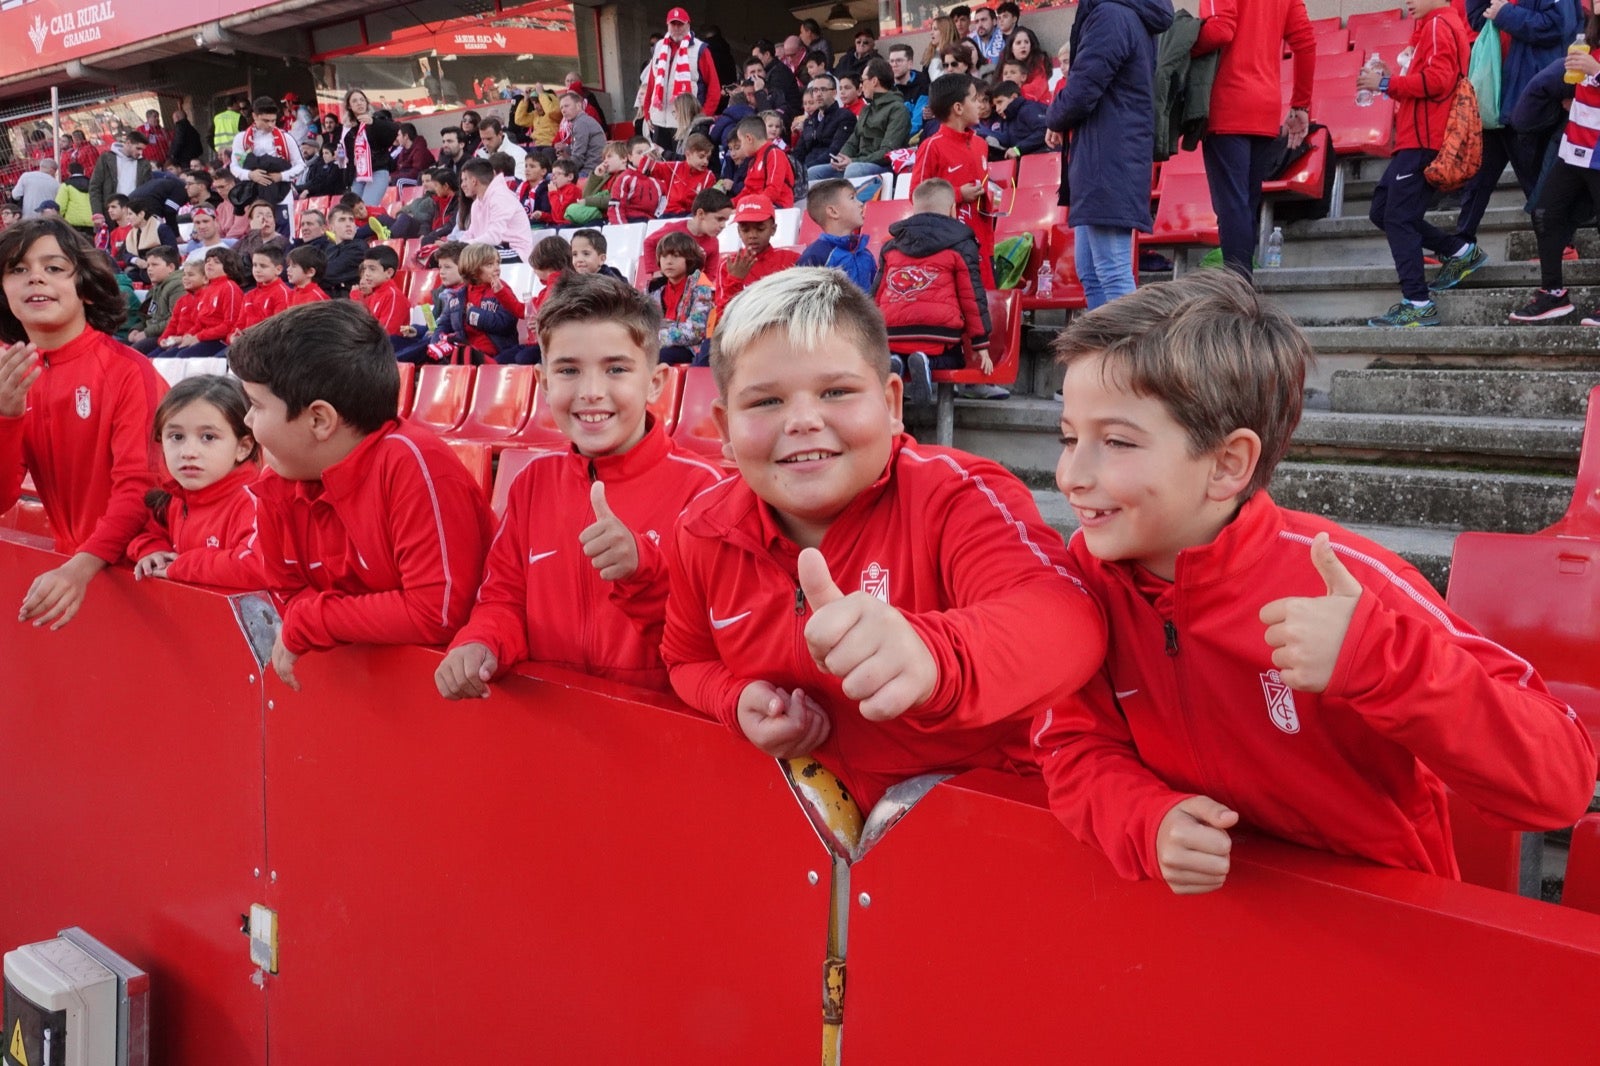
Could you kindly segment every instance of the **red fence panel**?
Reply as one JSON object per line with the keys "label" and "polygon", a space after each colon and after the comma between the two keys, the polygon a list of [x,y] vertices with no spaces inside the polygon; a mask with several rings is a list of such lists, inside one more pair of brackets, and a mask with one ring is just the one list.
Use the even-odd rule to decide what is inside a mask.
{"label": "red fence panel", "polygon": [[[177,1066],[266,1063],[266,1003],[238,920],[265,885],[262,778],[262,696],[256,668],[224,596],[159,581],[136,584],[128,571],[97,576],[78,617],[55,634],[16,622],[13,614],[0,621],[0,781],[4,781],[4,860],[0,862],[0,950],[51,937],[64,927],[80,925],[152,974],[151,1061]],[[15,610],[35,576],[63,559],[0,536],[0,602]]]}
{"label": "red fence panel", "polygon": [[773,762],[705,720],[638,702],[638,692],[575,676],[545,682],[514,676],[483,701],[447,703],[433,689],[437,651],[349,648],[300,660],[301,695],[269,685],[267,780],[272,897],[280,919],[280,972],[269,980],[273,1060],[300,1066],[386,1061],[813,1064],[821,1057],[821,981],[829,887],[827,856]]}
{"label": "red fence panel", "polygon": [[1175,898],[1162,883],[1122,881],[1100,855],[1076,843],[1042,806],[1042,788],[985,772],[939,786],[853,868],[844,1046],[850,1061],[969,1064],[975,1062],[1160,1062],[1295,1063],[1580,1061],[1593,1055],[1593,991],[1600,986],[1600,918],[1407,871],[1380,869],[1259,839],[1238,838],[1228,885],[1209,896]]}

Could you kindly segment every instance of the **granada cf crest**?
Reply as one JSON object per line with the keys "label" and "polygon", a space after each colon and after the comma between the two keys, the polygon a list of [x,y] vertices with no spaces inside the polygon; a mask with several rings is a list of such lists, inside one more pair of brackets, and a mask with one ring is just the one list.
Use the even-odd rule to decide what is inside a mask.
{"label": "granada cf crest", "polygon": [[1301,727],[1294,701],[1293,692],[1282,680],[1281,675],[1276,669],[1260,674],[1260,676],[1269,715],[1274,725],[1286,734],[1297,734]]}
{"label": "granada cf crest", "polygon": [[862,572],[860,584],[860,591],[864,592],[887,603],[891,602],[890,598],[889,571],[875,562]]}
{"label": "granada cf crest", "polygon": [[91,394],[88,386],[78,386],[75,392],[75,409],[78,416],[86,421],[91,415]]}

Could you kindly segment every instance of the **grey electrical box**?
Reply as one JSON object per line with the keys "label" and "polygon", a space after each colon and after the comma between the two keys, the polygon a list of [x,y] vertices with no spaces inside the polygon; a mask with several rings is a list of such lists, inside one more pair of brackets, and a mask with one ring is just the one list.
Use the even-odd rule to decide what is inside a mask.
{"label": "grey electrical box", "polygon": [[58,938],[17,948],[4,955],[4,1028],[0,1032],[0,1062],[7,1066],[148,1066],[149,975],[76,926],[62,931]]}

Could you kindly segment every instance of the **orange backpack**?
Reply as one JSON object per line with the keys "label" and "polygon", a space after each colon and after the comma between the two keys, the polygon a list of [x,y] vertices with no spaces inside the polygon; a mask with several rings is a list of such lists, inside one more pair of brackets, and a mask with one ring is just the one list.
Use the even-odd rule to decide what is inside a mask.
{"label": "orange backpack", "polygon": [[1463,77],[1458,80],[1451,102],[1442,144],[1434,160],[1425,168],[1424,177],[1437,190],[1448,192],[1460,188],[1479,172],[1482,160],[1482,123],[1476,94],[1469,80]]}

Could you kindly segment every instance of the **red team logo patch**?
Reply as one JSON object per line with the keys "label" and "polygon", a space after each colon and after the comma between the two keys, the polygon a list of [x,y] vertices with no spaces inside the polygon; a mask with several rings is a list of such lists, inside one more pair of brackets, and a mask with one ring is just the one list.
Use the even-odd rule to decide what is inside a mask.
{"label": "red team logo patch", "polygon": [[1269,715],[1274,725],[1286,734],[1295,734],[1300,731],[1301,725],[1294,702],[1293,691],[1283,682],[1279,671],[1271,670],[1260,675]]}
{"label": "red team logo patch", "polygon": [[881,600],[886,603],[890,603],[889,571],[875,562],[862,572],[860,586],[861,591]]}
{"label": "red team logo patch", "polygon": [[75,407],[77,415],[82,419],[87,420],[91,414],[91,395],[88,386],[79,386],[75,391]]}
{"label": "red team logo patch", "polygon": [[887,289],[892,300],[901,301],[914,300],[928,291],[934,281],[934,274],[926,269],[918,266],[901,266],[891,270],[885,280]]}

